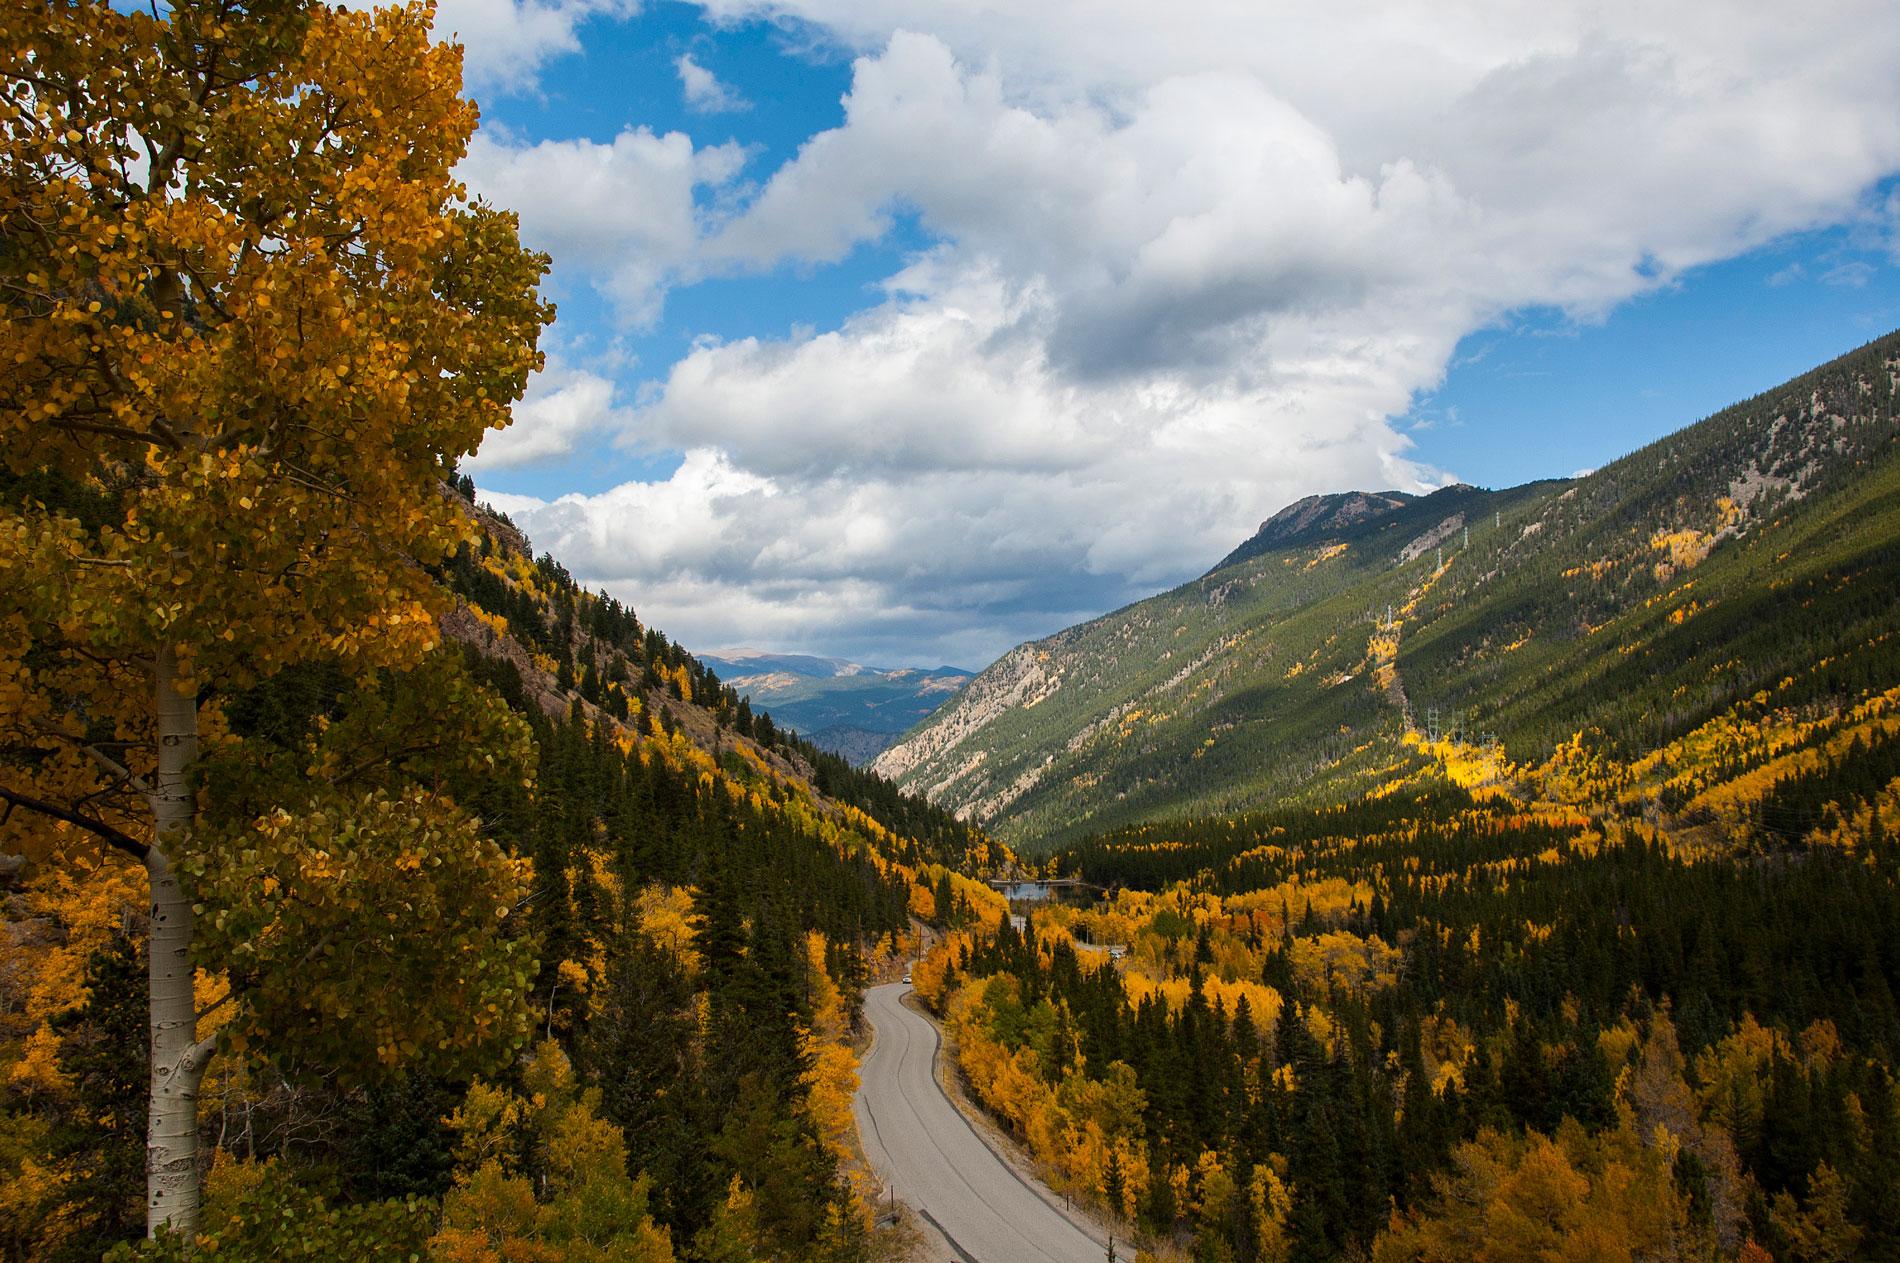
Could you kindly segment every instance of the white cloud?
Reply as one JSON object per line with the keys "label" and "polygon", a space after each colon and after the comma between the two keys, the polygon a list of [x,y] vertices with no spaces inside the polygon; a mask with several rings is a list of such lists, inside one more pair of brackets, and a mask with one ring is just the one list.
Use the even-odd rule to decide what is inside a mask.
{"label": "white cloud", "polygon": [[675,64],[681,82],[684,99],[690,109],[702,113],[738,112],[750,109],[751,103],[716,77],[712,71],[700,65],[689,53],[680,55]]}
{"label": "white cloud", "polygon": [[1862,288],[1874,277],[1875,269],[1873,265],[1863,260],[1852,260],[1832,266],[1818,278],[1823,284],[1848,288]]}
{"label": "white cloud", "polygon": [[564,499],[516,520],[578,573],[641,603],[655,622],[694,645],[764,639],[785,646],[845,648],[873,660],[984,662],[1007,645],[1126,601],[1210,564],[1240,539],[1235,529],[1314,485],[1422,487],[1437,479],[1405,458],[1406,442],[1380,419],[1406,401],[1391,385],[1421,370],[1401,365],[1363,382],[1337,379],[1342,350],[1321,327],[1286,334],[1277,344],[1274,380],[1213,388],[1146,375],[1078,391],[1048,358],[1036,329],[1053,318],[1046,293],[1012,291],[994,275],[933,299],[896,300],[852,319],[841,330],[789,344],[752,340],[703,345],[675,366],[658,398],[637,418],[642,443],[703,442],[671,480]]}
{"label": "white cloud", "polygon": [[463,460],[461,467],[470,473],[482,473],[570,455],[583,441],[625,428],[631,417],[616,397],[616,385],[607,377],[572,365],[560,355],[550,353],[543,369],[531,377],[524,397],[512,408],[513,423],[505,429],[488,433],[476,454]]}
{"label": "white cloud", "polygon": [[[1444,475],[1412,463],[1393,419],[1439,381],[1461,336],[1520,307],[1551,304],[1587,320],[1694,267],[1796,231],[1871,213],[1859,201],[1900,162],[1900,27],[1875,0],[1842,0],[1792,22],[1772,5],[1455,1],[1429,6],[1307,0],[1267,7],[1187,0],[1160,18],[1148,0],[1027,0],[1004,8],[919,0],[896,9],[880,0],[703,0],[716,21],[761,15],[804,20],[860,52],[842,125],[813,137],[739,210],[694,210],[695,188],[732,190],[742,158],[639,132],[603,147],[510,152],[510,168],[531,237],[593,260],[637,313],[655,311],[662,287],[707,273],[834,262],[912,213],[936,245],[888,282],[884,297],[831,332],[699,346],[672,367],[634,418],[641,440],[697,453],[672,480],[532,510],[537,542],[666,614],[661,624],[702,644],[768,640],[880,660],[985,657],[1010,641],[1203,569],[1282,503],[1312,490],[1431,485]],[[546,205],[592,162],[601,191],[577,209]]]}
{"label": "white cloud", "polygon": [[536,497],[477,488],[477,501],[497,511],[508,515],[525,514],[546,506],[546,501]]}
{"label": "white cloud", "polygon": [[[1350,99],[1276,49],[1209,21],[1221,39],[1182,49],[1181,22],[1129,24],[1158,44],[1146,77],[1122,54],[1106,69],[1087,65],[1092,43],[1059,21],[1022,19],[1055,52],[1031,58],[1021,85],[1006,76],[1010,46],[982,45],[958,61],[955,35],[895,32],[881,50],[859,60],[844,126],[818,136],[709,247],[711,255],[761,267],[786,257],[828,262],[887,229],[892,208],[912,206],[938,235],[1073,291],[1082,335],[1109,329],[1147,355],[1203,354],[1251,316],[1278,306],[1340,307],[1375,289],[1436,284],[1459,295],[1454,319],[1539,302],[1596,312],[1692,266],[1852,212],[1859,193],[1900,163],[1900,82],[1887,71],[1900,34],[1842,54],[1834,41],[1780,42],[1786,24],[1689,20],[1666,29],[1633,18],[1615,39],[1579,17],[1506,43],[1512,23],[1458,50],[1456,19],[1437,45],[1402,46],[1387,26],[1347,22],[1298,51],[1353,82]],[[1862,25],[1883,27],[1868,13],[1841,17],[1841,40]],[[1231,353],[1251,353],[1245,332]]]}
{"label": "white cloud", "polygon": [[557,272],[577,272],[605,290],[628,323],[646,327],[658,319],[666,286],[699,248],[701,214],[695,199],[699,188],[726,186],[745,164],[744,150],[734,142],[699,148],[681,131],[658,135],[642,126],[621,131],[609,145],[587,140],[544,141],[530,146],[514,145],[487,132],[477,133],[457,173],[474,192],[520,213],[525,242],[554,255]]}
{"label": "white cloud", "polygon": [[[465,50],[465,77],[472,88],[520,91],[532,89],[542,64],[556,56],[580,50],[578,27],[592,18],[628,18],[640,10],[639,0],[438,0],[434,26],[436,36],[461,43]],[[353,7],[364,7],[382,0],[350,0]]]}
{"label": "white cloud", "polygon": [[557,539],[577,556],[588,556],[595,565],[624,566],[641,573],[664,574],[709,570],[744,555],[753,545],[729,529],[742,507],[763,505],[777,494],[770,481],[737,469],[723,454],[705,448],[688,451],[679,469],[665,482],[627,483],[594,497],[564,496],[538,512],[536,530],[554,529],[552,538],[537,537],[537,545],[551,548]]}

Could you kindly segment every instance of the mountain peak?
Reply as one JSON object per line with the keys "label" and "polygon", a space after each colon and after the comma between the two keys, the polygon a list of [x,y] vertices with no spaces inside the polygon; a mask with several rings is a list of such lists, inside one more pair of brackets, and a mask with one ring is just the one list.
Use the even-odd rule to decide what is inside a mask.
{"label": "mountain peak", "polygon": [[1261,524],[1256,537],[1265,537],[1276,543],[1290,542],[1297,536],[1350,526],[1400,507],[1416,498],[1410,494],[1396,491],[1376,492],[1353,492],[1308,496],[1282,509]]}
{"label": "mountain peak", "polygon": [[1413,494],[1397,491],[1367,492],[1349,492],[1307,496],[1284,507],[1262,522],[1257,532],[1214,567],[1215,571],[1250,559],[1264,552],[1324,537],[1398,510],[1418,499]]}

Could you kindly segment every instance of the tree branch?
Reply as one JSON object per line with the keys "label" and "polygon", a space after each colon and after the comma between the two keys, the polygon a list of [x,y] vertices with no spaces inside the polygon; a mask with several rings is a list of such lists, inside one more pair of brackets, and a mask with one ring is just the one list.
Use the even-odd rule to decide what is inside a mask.
{"label": "tree branch", "polygon": [[195,1014],[194,1022],[200,1022],[226,1005],[234,1001],[237,995],[237,989],[235,985],[227,981],[227,988],[224,995]]}
{"label": "tree branch", "polygon": [[106,754],[94,744],[81,744],[79,749],[102,768],[121,777],[123,781],[130,784],[140,793],[149,794],[153,791],[147,783],[127,766]]}
{"label": "tree branch", "polygon": [[168,444],[164,435],[154,432],[145,432],[121,426],[77,420],[66,415],[48,422],[53,428],[82,433],[93,433],[110,437],[117,437],[154,446],[168,445],[177,448],[175,440]]}
{"label": "tree branch", "polygon": [[0,801],[77,826],[94,834],[110,845],[136,858],[142,863],[148,858],[150,848],[129,835],[100,820],[0,786]]}
{"label": "tree branch", "polygon": [[332,783],[339,786],[347,784],[379,765],[393,766],[400,760],[411,756],[430,753],[444,748],[445,742],[437,740],[414,743],[394,750],[388,750],[363,760],[333,779]]}
{"label": "tree branch", "polygon": [[[52,724],[43,722],[34,726],[42,735],[67,744],[89,758],[103,770],[118,778],[118,783],[86,797],[97,797],[101,793],[109,793],[128,784],[142,794],[150,794],[152,790],[148,783],[124,763],[106,754],[99,744],[89,742]],[[99,564],[131,564],[79,557],[80,562],[95,562]]]}

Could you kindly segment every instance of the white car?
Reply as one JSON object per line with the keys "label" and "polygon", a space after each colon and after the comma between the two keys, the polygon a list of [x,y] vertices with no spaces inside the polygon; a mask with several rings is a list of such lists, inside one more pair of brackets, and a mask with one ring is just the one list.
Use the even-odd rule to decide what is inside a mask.
{"label": "white car", "polygon": [[912,972],[908,968],[903,975],[902,982],[907,985],[912,983]]}

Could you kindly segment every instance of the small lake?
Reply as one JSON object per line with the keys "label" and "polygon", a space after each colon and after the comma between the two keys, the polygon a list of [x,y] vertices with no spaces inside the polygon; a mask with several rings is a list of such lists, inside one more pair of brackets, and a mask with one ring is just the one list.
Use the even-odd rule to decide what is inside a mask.
{"label": "small lake", "polygon": [[1000,880],[990,882],[991,886],[1011,902],[1035,903],[1056,900],[1087,903],[1092,901],[1097,893],[1096,889],[1072,879],[1054,880]]}

